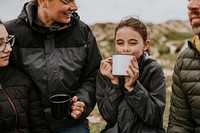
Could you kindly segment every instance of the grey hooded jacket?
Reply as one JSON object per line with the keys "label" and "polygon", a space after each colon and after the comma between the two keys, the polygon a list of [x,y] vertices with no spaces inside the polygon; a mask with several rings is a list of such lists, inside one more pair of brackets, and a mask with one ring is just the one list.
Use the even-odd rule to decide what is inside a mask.
{"label": "grey hooded jacket", "polygon": [[[48,120],[52,132],[57,131],[57,129],[63,129],[69,126],[80,124],[85,121],[87,117],[93,109],[96,103],[95,96],[95,77],[100,64],[101,56],[94,36],[92,32],[88,26],[80,20],[78,14],[74,12],[72,16],[71,21],[68,25],[61,24],[57,27],[45,27],[40,21],[36,19],[37,10],[37,6],[32,2],[30,2],[25,4],[23,9],[21,13],[18,17],[19,18],[6,22],[5,25],[9,33],[10,34],[14,34],[16,38],[16,42],[13,49],[13,53],[11,58],[11,62],[19,67],[25,71],[32,79],[39,88],[38,92],[40,96],[46,116]],[[78,100],[83,101],[86,105],[85,111],[81,117],[77,120],[72,119],[64,120],[53,120],[50,116],[50,108],[49,97],[57,93],[66,93],[71,96],[78,95]]]}

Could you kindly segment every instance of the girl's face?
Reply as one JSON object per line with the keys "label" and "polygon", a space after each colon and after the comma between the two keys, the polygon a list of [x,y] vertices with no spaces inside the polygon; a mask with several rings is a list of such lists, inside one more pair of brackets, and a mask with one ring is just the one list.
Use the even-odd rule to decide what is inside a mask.
{"label": "girl's face", "polygon": [[[12,51],[12,47],[11,49],[10,45],[6,45],[6,47],[3,52],[2,50],[0,53],[0,67],[3,67],[8,65],[9,61],[10,52]],[[5,43],[8,39],[8,34],[4,26],[5,25],[0,24],[0,46],[1,48],[5,46],[4,43],[5,45]]]}
{"label": "girl's face", "polygon": [[143,39],[139,33],[135,30],[130,27],[123,27],[117,30],[119,31],[116,32],[115,43],[115,49],[117,54],[133,54],[138,60],[143,53],[143,52],[147,50],[149,46],[149,42],[148,40],[144,42]]}

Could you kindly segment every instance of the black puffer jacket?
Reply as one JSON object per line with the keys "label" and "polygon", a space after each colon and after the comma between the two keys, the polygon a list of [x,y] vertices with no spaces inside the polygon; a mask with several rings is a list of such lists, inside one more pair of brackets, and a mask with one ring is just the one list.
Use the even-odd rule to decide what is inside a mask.
{"label": "black puffer jacket", "polygon": [[101,114],[107,123],[106,129],[101,132],[112,133],[164,133],[165,131],[163,127],[163,116],[165,105],[165,99],[166,95],[165,88],[165,79],[163,71],[159,63],[155,60],[151,58],[146,54],[143,55],[139,64],[139,78],[137,81],[137,83],[132,92],[128,92],[124,87],[124,80],[125,79],[121,78],[121,82],[119,86],[113,84],[104,77],[99,73],[97,79],[97,86],[96,95],[98,107]]}
{"label": "black puffer jacket", "polygon": [[[39,88],[38,93],[41,97],[46,117],[47,118],[52,132],[56,132],[67,127],[80,124],[87,122],[86,118],[90,114],[94,107],[96,102],[95,95],[96,76],[99,65],[101,60],[101,56],[94,36],[88,25],[87,25],[80,20],[77,13],[73,13],[71,20],[71,22],[67,25],[60,24],[58,27],[45,27],[40,21],[36,19],[37,11],[37,7],[34,3],[30,2],[25,4],[20,16],[16,19],[5,23],[5,25],[9,33],[10,34],[14,34],[16,38],[15,44],[12,51],[13,55],[11,56],[12,60],[11,62],[14,63],[28,74],[37,86]],[[86,105],[85,111],[79,119],[56,120],[51,118],[50,113],[50,108],[49,97],[56,93],[66,93],[73,97],[74,95],[78,96],[78,100],[83,101]]]}
{"label": "black puffer jacket", "polygon": [[182,51],[178,57],[174,68],[173,80],[172,89],[171,104],[170,109],[169,122],[167,132],[170,133],[200,133],[200,114],[199,116],[200,110],[200,53],[196,48],[194,44],[192,44],[189,40],[188,45],[190,46],[183,51]]}
{"label": "black puffer jacket", "polygon": [[0,85],[1,83],[0,90],[0,133],[48,133],[47,126],[45,119],[44,114],[42,110],[41,104],[37,95],[34,87],[28,77],[18,70],[10,67],[5,67],[0,69]]}

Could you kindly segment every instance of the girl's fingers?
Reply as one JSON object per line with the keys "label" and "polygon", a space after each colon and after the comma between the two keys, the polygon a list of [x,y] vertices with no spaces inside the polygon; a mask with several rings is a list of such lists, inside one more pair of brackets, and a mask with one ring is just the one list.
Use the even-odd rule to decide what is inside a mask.
{"label": "girl's fingers", "polygon": [[133,65],[129,65],[129,67],[133,74],[135,74],[139,73],[139,72],[138,68],[134,67]]}
{"label": "girl's fingers", "polygon": [[127,72],[130,78],[134,78],[135,77],[133,73],[134,72],[130,72],[129,69]]}
{"label": "girl's fingers", "polygon": [[112,57],[108,58],[107,57],[106,62],[111,63],[112,63],[112,58],[110,58]]}
{"label": "girl's fingers", "polygon": [[135,58],[131,59],[131,62],[134,67],[134,68],[139,69],[137,61],[138,60],[134,57]]}
{"label": "girl's fingers", "polygon": [[132,60],[132,65],[129,65],[130,70],[127,71],[128,74],[130,78],[134,79],[135,80],[136,80],[139,74],[138,66],[136,62],[132,59],[131,62]]}

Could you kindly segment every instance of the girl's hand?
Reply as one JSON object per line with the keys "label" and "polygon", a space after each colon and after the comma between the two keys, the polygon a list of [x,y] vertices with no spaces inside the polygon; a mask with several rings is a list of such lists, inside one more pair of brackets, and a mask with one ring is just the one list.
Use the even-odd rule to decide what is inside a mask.
{"label": "girl's hand", "polygon": [[106,77],[110,79],[110,80],[113,84],[117,84],[118,86],[119,82],[119,78],[116,76],[112,75],[112,59],[111,58],[107,58],[107,59],[102,60],[100,64],[100,73]]}
{"label": "girl's hand", "polygon": [[133,90],[134,88],[134,86],[139,75],[139,68],[138,63],[136,57],[133,57],[133,59],[131,59],[131,64],[129,66],[130,70],[127,71],[128,76],[125,77],[125,82],[124,86],[129,92]]}

